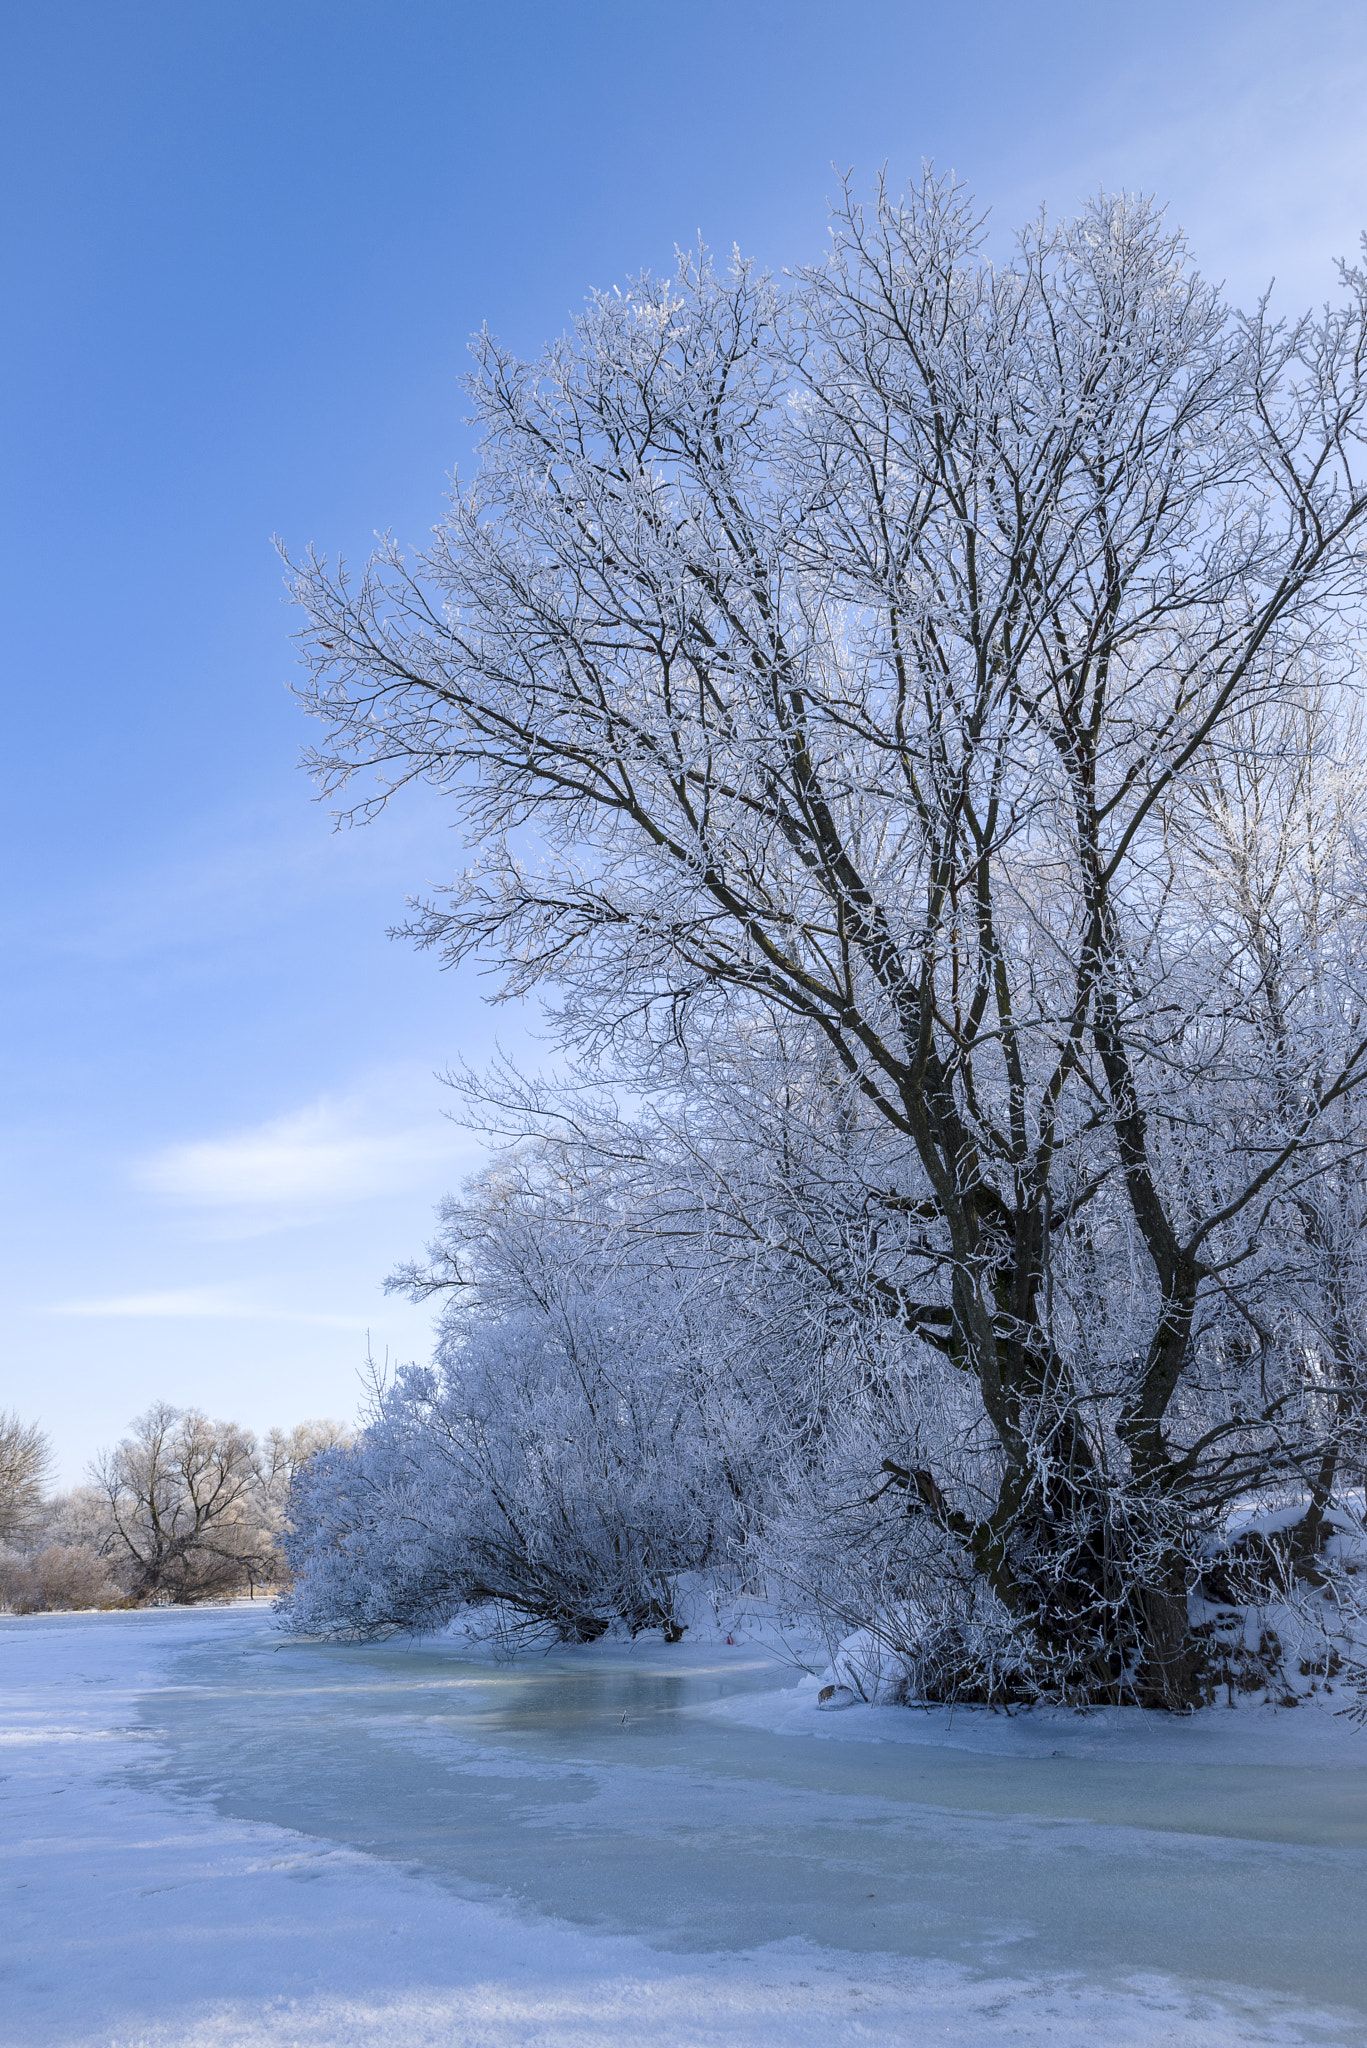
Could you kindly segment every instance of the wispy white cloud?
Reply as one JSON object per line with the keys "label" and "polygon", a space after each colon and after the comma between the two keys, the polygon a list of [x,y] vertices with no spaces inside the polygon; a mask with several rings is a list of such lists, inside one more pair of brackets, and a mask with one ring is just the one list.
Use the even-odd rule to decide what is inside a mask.
{"label": "wispy white cloud", "polygon": [[[136,1230],[122,1260],[91,1277],[89,1293],[50,1296],[35,1312],[43,1316],[148,1326],[147,1335],[178,1322],[233,1328],[255,1323],[265,1344],[269,1327],[309,1327],[362,1336],[379,1328],[381,1344],[398,1341],[396,1329],[411,1314],[379,1301],[376,1282],[390,1260],[420,1236],[427,1204],[459,1181],[480,1149],[440,1114],[441,1097],[430,1071],[404,1065],[363,1076],[351,1089],[265,1121],[174,1142],[132,1164],[129,1178],[154,1201],[129,1206]],[[254,1252],[247,1263],[228,1246],[288,1230],[301,1232],[278,1256]],[[172,1242],[160,1235],[157,1208],[180,1212],[182,1224]],[[184,1220],[192,1217],[189,1239],[216,1249],[187,1256]],[[126,1285],[130,1251],[142,1286]],[[370,1246],[374,1235],[394,1242],[387,1251]],[[377,1199],[385,1205],[379,1218],[364,1205]]]}
{"label": "wispy white cloud", "polygon": [[387,1085],[345,1098],[326,1098],[289,1114],[235,1131],[173,1144],[135,1165],[134,1179],[143,1189],[187,1206],[230,1212],[252,1212],[264,1225],[377,1197],[387,1197],[428,1184],[439,1194],[462,1166],[464,1147],[450,1125],[436,1114],[432,1078],[424,1077],[425,1113],[415,1113],[411,1091]]}
{"label": "wispy white cloud", "polygon": [[47,1314],[86,1318],[281,1322],[350,1330],[365,1329],[367,1319],[356,1315],[288,1309],[251,1302],[226,1290],[209,1287],[193,1287],[79,1299],[49,1305]]}

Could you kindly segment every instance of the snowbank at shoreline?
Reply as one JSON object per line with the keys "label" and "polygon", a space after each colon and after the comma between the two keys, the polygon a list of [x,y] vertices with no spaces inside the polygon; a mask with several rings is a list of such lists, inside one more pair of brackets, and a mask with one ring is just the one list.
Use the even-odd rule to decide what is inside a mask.
{"label": "snowbank at shoreline", "polygon": [[1367,1727],[1336,1711],[1333,1700],[1309,1699],[1295,1709],[1242,1701],[1234,1712],[1221,1702],[1184,1717],[1134,1707],[1071,1709],[1061,1707],[897,1706],[859,1703],[837,1716],[819,1711],[818,1693],[833,1677],[828,1671],[801,1678],[794,1688],[721,1701],[710,1711],[746,1726],[784,1736],[805,1735],[821,1739],[951,1747],[989,1755],[1091,1757],[1121,1762],[1286,1765],[1342,1764],[1367,1767]]}

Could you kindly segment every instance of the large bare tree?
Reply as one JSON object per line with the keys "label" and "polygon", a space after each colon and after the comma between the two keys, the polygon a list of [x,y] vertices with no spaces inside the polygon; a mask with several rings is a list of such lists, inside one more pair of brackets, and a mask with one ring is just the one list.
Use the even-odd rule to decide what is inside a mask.
{"label": "large bare tree", "polygon": [[[358,582],[310,557],[298,573],[314,709],[331,729],[316,764],[329,791],[367,764],[381,777],[361,812],[417,777],[444,791],[476,857],[448,897],[418,909],[413,929],[452,960],[489,948],[515,993],[554,983],[566,1042],[584,1056],[713,1048],[795,1033],[849,1131],[865,1133],[858,1204],[886,1311],[972,1383],[994,1442],[990,1500],[889,1456],[888,1479],[943,1529],[1071,1683],[1087,1694],[1185,1705],[1201,1683],[1186,1602],[1197,1525],[1242,1486],[1317,1474],[1359,1416],[1357,1323],[1341,1318],[1336,1404],[1301,1401],[1288,1345],[1268,1387],[1265,1346],[1281,1344],[1271,1303],[1330,1270],[1358,1198],[1355,1094],[1367,1070],[1367,1020],[1350,859],[1275,963],[1225,791],[1258,755],[1271,710],[1352,688],[1365,595],[1367,274],[1343,265],[1339,306],[1287,322],[1230,313],[1151,205],[1105,198],[1068,223],[1038,222],[997,262],[963,191],[928,177],[909,198],[840,203],[830,259],[782,289],[741,263],[721,276],[704,257],[606,296],[530,366],[482,336],[472,383],[484,460],[415,564],[387,544]],[[1262,1348],[1262,1394],[1252,1406],[1219,1364]]]}

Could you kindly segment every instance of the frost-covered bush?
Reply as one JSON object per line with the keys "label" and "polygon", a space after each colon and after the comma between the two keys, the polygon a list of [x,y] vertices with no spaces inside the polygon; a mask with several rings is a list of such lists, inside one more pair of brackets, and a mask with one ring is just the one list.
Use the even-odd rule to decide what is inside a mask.
{"label": "frost-covered bush", "polygon": [[434,1367],[405,1369],[377,1392],[371,1421],[354,1447],[315,1457],[295,1481],[284,1548],[294,1583],[281,1610],[294,1629],[363,1635],[394,1626],[431,1630],[464,1606],[481,1606],[502,1629],[545,1629],[566,1640],[591,1640],[615,1622],[677,1634],[673,1589],[678,1574],[728,1562],[754,1495],[754,1417],[726,1395],[725,1375],[706,1369],[721,1341],[717,1289],[639,1245],[608,1184],[587,1192],[568,1185],[539,1156],[506,1161],[464,1209],[449,1204],[430,1268],[403,1277],[411,1291],[430,1292],[468,1256],[477,1260],[478,1285],[461,1280],[443,1319]]}

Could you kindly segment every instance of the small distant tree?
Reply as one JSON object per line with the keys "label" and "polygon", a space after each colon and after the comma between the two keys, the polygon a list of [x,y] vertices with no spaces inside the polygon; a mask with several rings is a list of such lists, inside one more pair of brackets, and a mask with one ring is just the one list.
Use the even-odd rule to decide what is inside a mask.
{"label": "small distant tree", "polygon": [[51,1474],[52,1460],[50,1440],[37,1424],[23,1422],[16,1412],[0,1411],[0,1541],[10,1541],[27,1533],[41,1509],[45,1488]]}
{"label": "small distant tree", "polygon": [[260,1477],[255,1436],[235,1424],[210,1420],[201,1413],[158,1402],[134,1423],[132,1434],[97,1460],[93,1473],[108,1503],[113,1530],[108,1547],[127,1559],[135,1599],[186,1602],[228,1593],[270,1577],[271,1543],[259,1511]]}

